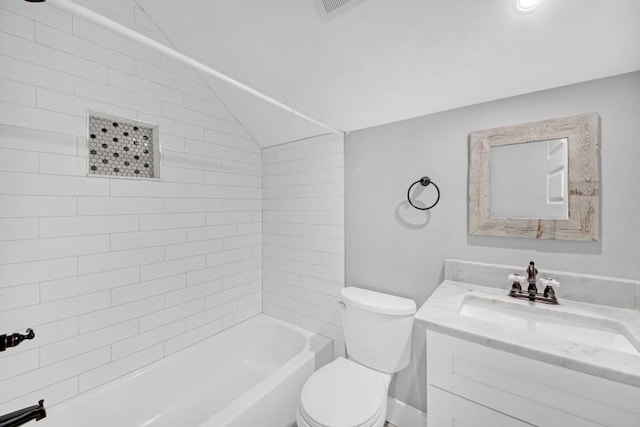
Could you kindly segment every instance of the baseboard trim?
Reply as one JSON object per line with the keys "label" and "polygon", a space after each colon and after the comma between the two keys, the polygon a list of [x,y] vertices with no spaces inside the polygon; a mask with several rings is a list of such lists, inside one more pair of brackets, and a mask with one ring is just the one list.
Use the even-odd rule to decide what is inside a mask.
{"label": "baseboard trim", "polygon": [[409,405],[390,396],[388,396],[387,413],[386,419],[392,424],[398,427],[427,427],[427,414]]}

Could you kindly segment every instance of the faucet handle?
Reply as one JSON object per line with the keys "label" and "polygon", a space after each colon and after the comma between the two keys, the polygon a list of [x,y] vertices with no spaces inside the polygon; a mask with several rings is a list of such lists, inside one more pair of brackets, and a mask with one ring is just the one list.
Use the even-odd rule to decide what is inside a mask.
{"label": "faucet handle", "polygon": [[16,333],[10,334],[4,334],[0,335],[0,352],[12,347],[19,345],[22,341],[34,339],[35,335],[34,331],[30,328],[26,330],[25,334]]}
{"label": "faucet handle", "polygon": [[548,278],[544,278],[540,279],[540,281],[545,287],[547,286],[558,287],[560,286],[560,282],[553,278],[547,277]]}
{"label": "faucet handle", "polygon": [[518,291],[518,292],[522,290],[521,283],[525,281],[526,280],[525,276],[515,273],[516,274],[511,274],[507,277],[511,284],[511,291],[513,292]]}
{"label": "faucet handle", "polygon": [[508,278],[510,282],[514,282],[521,283],[521,282],[526,280],[526,277],[522,275],[515,273],[516,274],[511,274],[508,276],[506,277]]}
{"label": "faucet handle", "polygon": [[557,299],[554,287],[559,287],[560,283],[555,279],[547,277],[547,278],[540,279],[541,282],[545,287],[543,294],[544,297],[552,299],[550,300],[557,304]]}

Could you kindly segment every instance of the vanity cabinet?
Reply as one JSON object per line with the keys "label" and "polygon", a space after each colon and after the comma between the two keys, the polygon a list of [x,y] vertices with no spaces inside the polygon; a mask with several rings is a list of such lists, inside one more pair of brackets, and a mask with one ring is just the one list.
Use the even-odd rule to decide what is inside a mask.
{"label": "vanity cabinet", "polygon": [[441,427],[447,427],[451,426],[460,427],[482,427],[486,426],[497,427],[530,427],[531,425],[520,420],[490,409],[466,399],[453,394],[434,386],[429,385],[427,389],[429,409],[428,416],[428,426]]}
{"label": "vanity cabinet", "polygon": [[607,426],[614,427],[640,427],[640,388],[554,365],[491,347],[491,341],[487,338],[486,345],[480,344],[427,329],[427,409],[429,426],[520,427],[524,426],[575,427]]}

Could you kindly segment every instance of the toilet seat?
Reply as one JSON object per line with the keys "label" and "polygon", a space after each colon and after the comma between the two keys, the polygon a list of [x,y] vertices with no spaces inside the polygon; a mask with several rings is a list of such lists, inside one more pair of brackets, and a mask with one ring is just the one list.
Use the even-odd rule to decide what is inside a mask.
{"label": "toilet seat", "polygon": [[375,425],[381,417],[386,416],[387,392],[387,386],[382,374],[341,357],[321,368],[309,377],[303,387],[299,404],[299,413],[310,427],[332,427],[336,426],[365,427]]}

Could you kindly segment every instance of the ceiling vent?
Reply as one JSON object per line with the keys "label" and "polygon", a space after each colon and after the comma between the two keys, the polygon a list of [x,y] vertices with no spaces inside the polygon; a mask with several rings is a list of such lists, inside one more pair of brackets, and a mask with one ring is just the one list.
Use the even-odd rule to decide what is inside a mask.
{"label": "ceiling vent", "polygon": [[359,3],[364,0],[316,0],[317,5],[320,12],[323,17],[332,17],[338,15],[343,12]]}

